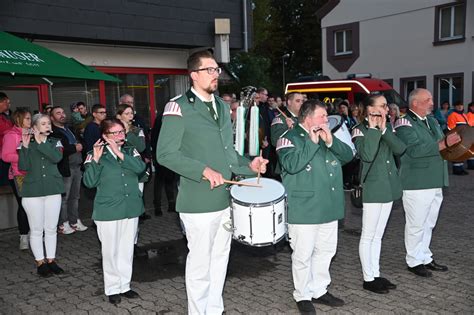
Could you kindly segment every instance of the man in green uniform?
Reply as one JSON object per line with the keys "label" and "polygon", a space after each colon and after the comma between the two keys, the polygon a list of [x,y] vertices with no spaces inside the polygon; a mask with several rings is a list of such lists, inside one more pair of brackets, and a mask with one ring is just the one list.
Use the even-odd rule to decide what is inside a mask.
{"label": "man in green uniform", "polygon": [[188,59],[188,69],[192,82],[192,88],[183,95],[172,99],[165,107],[163,115],[163,123],[157,145],[156,154],[158,163],[181,175],[176,207],[185,228],[189,251],[186,263],[186,287],[188,299],[188,313],[193,314],[221,314],[224,309],[222,295],[230,248],[231,233],[224,229],[224,224],[230,221],[229,194],[224,185],[224,179],[230,179],[232,174],[253,175],[259,171],[265,172],[267,160],[257,156],[252,162],[238,155],[234,149],[229,106],[212,93],[216,91],[218,77],[221,71],[213,57],[207,50],[193,53]]}
{"label": "man in green uniform", "polygon": [[436,263],[432,257],[432,253],[429,247],[432,235],[432,231],[436,223],[443,198],[442,187],[448,186],[448,180],[447,163],[442,158],[439,152],[447,146],[453,145],[461,140],[457,134],[453,133],[445,139],[439,124],[431,114],[433,107],[433,100],[430,92],[425,89],[414,89],[409,96],[409,109],[406,116],[397,120],[395,126],[396,134],[407,146],[406,152],[401,158],[400,174],[403,188],[403,204],[406,218],[405,233],[406,260],[409,270],[419,276],[428,277],[432,275],[430,270],[439,271],[447,271],[447,267]]}
{"label": "man in green uniform", "polygon": [[286,118],[281,114],[277,115],[273,120],[271,126],[271,141],[272,145],[276,147],[276,144],[281,135],[289,129],[292,129],[298,122],[298,114],[300,109],[303,102],[303,97],[301,93],[296,92],[292,92],[287,95],[287,105],[283,111],[287,118]]}
{"label": "man in green uniform", "polygon": [[330,294],[327,290],[330,280],[329,268],[332,257],[336,254],[338,220],[344,218],[344,196],[341,165],[349,162],[352,158],[352,151],[350,147],[332,135],[329,129],[326,108],[319,100],[309,100],[302,105],[298,116],[299,124],[285,134],[278,140],[276,148],[282,168],[283,185],[286,189],[288,197],[288,228],[291,246],[293,250],[292,259],[292,272],[295,289],[293,296],[301,313],[314,313],[315,311],[311,301],[332,306],[342,306],[344,302]]}

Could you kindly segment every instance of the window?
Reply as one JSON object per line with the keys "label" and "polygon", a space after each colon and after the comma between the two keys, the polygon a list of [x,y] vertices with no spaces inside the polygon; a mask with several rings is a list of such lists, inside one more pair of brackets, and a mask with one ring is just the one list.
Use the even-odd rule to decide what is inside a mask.
{"label": "window", "polygon": [[155,101],[155,109],[158,114],[162,114],[165,106],[171,98],[173,98],[178,95],[186,92],[187,89],[189,89],[189,77],[186,75],[154,75]]}
{"label": "window", "polygon": [[422,76],[418,77],[400,78],[400,91],[403,98],[408,99],[408,96],[414,89],[419,88],[426,88],[426,76]]}
{"label": "window", "polygon": [[89,81],[59,82],[52,85],[52,101],[54,105],[60,105],[65,110],[67,117],[70,117],[71,112],[70,105],[75,102],[81,101],[85,103],[87,108],[90,110],[93,105],[99,102],[99,85],[98,81],[87,80]]}
{"label": "window", "polygon": [[463,101],[463,75],[441,75],[439,76],[435,76],[436,80],[435,81],[437,85],[436,87],[438,92],[437,99],[436,97],[437,104],[441,104],[441,102],[448,101],[451,105],[458,100]]}
{"label": "window", "polygon": [[458,2],[440,6],[436,7],[435,22],[435,44],[442,44],[454,42],[464,41],[465,37],[466,8],[466,1],[458,1]]}
{"label": "window", "polygon": [[334,33],[335,39],[335,55],[342,55],[351,54],[352,52],[352,30],[343,30],[341,31],[337,31]]}

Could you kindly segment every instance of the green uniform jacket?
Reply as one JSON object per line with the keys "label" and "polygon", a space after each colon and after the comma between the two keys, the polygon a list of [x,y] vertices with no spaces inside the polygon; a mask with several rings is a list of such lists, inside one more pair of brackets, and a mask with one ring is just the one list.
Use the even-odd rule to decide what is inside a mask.
{"label": "green uniform jacket", "polygon": [[447,163],[442,158],[439,151],[438,141],[445,137],[438,122],[431,115],[426,117],[430,127],[429,129],[425,122],[421,120],[410,109],[406,116],[397,120],[395,124],[396,134],[407,146],[406,152],[401,158],[401,164],[400,173],[403,190],[413,190],[437,188],[448,186],[448,176]]}
{"label": "green uniform jacket", "polygon": [[248,166],[249,160],[238,155],[234,148],[229,106],[218,97],[215,97],[218,117],[218,122],[213,119],[206,105],[189,90],[185,95],[177,97],[169,102],[165,107],[163,115],[163,122],[156,150],[156,155],[158,163],[175,172],[181,176],[176,208],[179,212],[190,213],[201,213],[218,211],[229,207],[229,193],[224,185],[211,190],[208,182],[202,179],[202,173],[206,166],[222,174],[225,179],[230,179],[233,173],[243,175],[255,175]]}
{"label": "green uniform jacket", "polygon": [[[278,114],[273,120],[271,124],[271,142],[274,147],[276,147],[278,139],[288,130],[288,126],[286,122],[286,119],[280,114]],[[286,107],[284,111],[287,116],[287,117],[291,117],[291,118],[295,124],[295,125],[298,124],[298,118],[293,116],[288,110]]]}
{"label": "green uniform jacket", "polygon": [[[278,146],[277,145],[278,139],[288,130],[288,126],[286,122],[286,119],[280,114],[273,119],[271,126],[271,142],[274,147]],[[287,108],[284,108],[284,111],[287,116],[287,117],[291,117],[291,118],[295,124],[295,127],[298,123],[298,119],[291,114]],[[277,174],[281,174],[281,167],[278,161],[277,162],[275,168],[275,173]]]}
{"label": "green uniform jacket", "polygon": [[[399,199],[402,195],[402,188],[400,179],[393,154],[400,155],[406,150],[406,145],[399,139],[395,135],[389,122],[384,135],[381,130],[367,127],[369,122],[365,121],[355,126],[352,134],[352,138],[362,163],[361,181],[365,178],[370,165],[373,164],[363,186],[363,193],[362,198],[364,203],[387,203]],[[380,147],[376,157],[377,148]]]}
{"label": "green uniform jacket", "polygon": [[124,160],[117,159],[111,154],[107,148],[104,148],[103,154],[97,164],[93,159],[93,155],[90,151],[84,163],[85,167],[83,178],[84,185],[89,188],[97,187],[97,191],[94,202],[92,219],[99,221],[111,221],[139,217],[144,211],[142,195],[138,188],[138,177],[144,170],[146,166],[137,150],[130,146],[124,146],[121,150],[124,154]]}
{"label": "green uniform jacket", "polygon": [[332,145],[329,149],[322,140],[317,144],[313,143],[308,134],[301,126],[297,125],[281,137],[277,144],[277,151],[282,169],[283,184],[287,192],[288,200],[288,224],[318,224],[327,223],[344,217],[344,196],[341,165],[352,160],[352,149],[334,136]]}
{"label": "green uniform jacket", "polygon": [[[139,153],[143,153],[145,151],[146,147],[145,135],[142,128],[132,126],[129,132],[127,133],[126,138],[126,142],[130,145],[134,147]],[[145,170],[139,177],[139,183],[143,183],[148,181],[149,174],[146,168]]]}
{"label": "green uniform jacket", "polygon": [[59,139],[49,139],[39,144],[32,138],[28,148],[21,146],[19,153],[19,169],[23,170],[27,172],[25,176],[20,195],[23,197],[38,197],[65,193],[62,175],[58,172],[57,164],[62,160],[63,154],[62,155],[63,147]]}

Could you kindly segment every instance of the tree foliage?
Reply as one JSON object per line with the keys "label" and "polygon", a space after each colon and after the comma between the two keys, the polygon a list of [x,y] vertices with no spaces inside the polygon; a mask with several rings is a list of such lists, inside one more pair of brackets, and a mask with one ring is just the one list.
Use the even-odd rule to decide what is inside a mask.
{"label": "tree foliage", "polygon": [[[328,0],[253,0],[253,45],[249,53],[238,52],[233,56],[230,67],[240,80],[240,86],[250,85],[267,87],[271,92],[279,94],[283,92],[282,82],[283,62],[285,60],[285,70],[286,82],[294,82],[298,77],[306,75],[314,75],[321,72],[321,32],[320,23],[315,14]],[[289,58],[283,60],[284,54],[290,54]]]}

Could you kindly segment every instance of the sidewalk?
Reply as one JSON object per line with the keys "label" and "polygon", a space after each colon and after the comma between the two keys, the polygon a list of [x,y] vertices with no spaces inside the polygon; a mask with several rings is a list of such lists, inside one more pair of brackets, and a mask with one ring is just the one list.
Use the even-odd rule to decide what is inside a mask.
{"label": "sidewalk", "polygon": [[[0,266],[0,314],[104,314],[183,314],[187,312],[184,276],[184,268],[187,250],[178,222],[177,214],[165,212],[162,217],[153,217],[153,209],[148,209],[153,218],[140,225],[139,245],[149,252],[150,258],[135,258],[132,288],[141,295],[141,299],[129,300],[124,299],[117,307],[110,304],[104,295],[99,243],[94,229],[90,227],[87,231],[58,236],[57,260],[65,270],[65,274],[44,279],[37,276],[32,253],[18,251],[19,236],[16,229],[0,231]],[[405,313],[438,314],[455,313],[474,314],[474,252],[473,247],[474,231],[474,172],[467,176],[451,176],[449,188],[445,190],[445,198],[431,246],[436,260],[449,266],[449,271],[444,273],[435,272],[432,278],[420,278],[407,271],[404,256],[404,215],[400,202],[395,203],[383,242],[381,258],[381,273],[399,286],[386,295],[378,295],[362,289],[362,275],[358,253],[361,219],[361,210],[355,209],[347,202],[347,213],[343,228],[339,232],[338,252],[331,267],[332,283],[329,292],[344,299],[347,304],[337,309],[316,304],[317,313],[358,314],[374,313],[379,314]],[[298,314],[292,295],[291,260],[289,247],[284,244],[268,248],[249,247],[233,242],[224,297],[226,314]],[[82,211],[85,224],[91,227],[90,212]],[[148,193],[146,206],[152,206],[152,194]],[[90,205],[82,202],[81,209],[90,209]]]}

